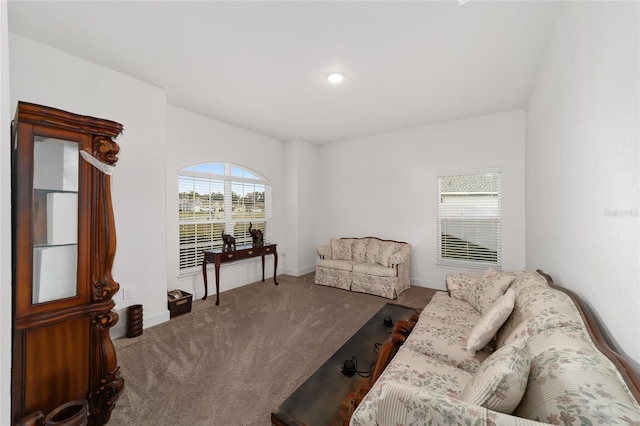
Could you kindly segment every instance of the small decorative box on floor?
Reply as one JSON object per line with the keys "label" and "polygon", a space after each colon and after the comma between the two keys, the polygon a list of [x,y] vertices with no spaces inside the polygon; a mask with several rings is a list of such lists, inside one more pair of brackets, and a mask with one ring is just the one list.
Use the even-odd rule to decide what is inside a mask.
{"label": "small decorative box on floor", "polygon": [[168,307],[170,311],[170,318],[187,313],[191,312],[192,302],[192,294],[181,290],[173,290],[168,293]]}

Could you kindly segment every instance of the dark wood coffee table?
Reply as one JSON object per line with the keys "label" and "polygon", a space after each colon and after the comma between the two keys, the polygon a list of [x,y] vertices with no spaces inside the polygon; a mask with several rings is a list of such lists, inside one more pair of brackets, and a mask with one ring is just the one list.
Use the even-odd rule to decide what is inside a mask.
{"label": "dark wood coffee table", "polygon": [[377,354],[374,348],[376,343],[382,344],[389,336],[392,328],[383,326],[385,317],[390,317],[394,323],[400,320],[408,320],[417,310],[392,304],[386,304],[328,360],[278,407],[271,415],[271,422],[276,425],[300,425],[315,426],[344,425],[350,416],[353,408],[352,400],[358,398],[358,393],[363,388],[367,388],[370,380],[357,374],[349,377],[341,373],[344,361],[356,356],[358,370],[363,371],[370,370],[375,362]]}

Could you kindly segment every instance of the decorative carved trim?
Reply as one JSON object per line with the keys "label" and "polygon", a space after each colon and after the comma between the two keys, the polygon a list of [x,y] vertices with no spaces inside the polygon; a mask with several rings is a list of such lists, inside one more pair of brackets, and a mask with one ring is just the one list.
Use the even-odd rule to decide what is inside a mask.
{"label": "decorative carved trim", "polygon": [[102,162],[113,167],[118,160],[117,155],[119,153],[120,149],[119,145],[109,137],[99,135],[94,137],[92,145],[93,153],[91,154]]}
{"label": "decorative carved trim", "polygon": [[337,238],[341,240],[346,239],[353,239],[357,240],[368,239],[374,239],[378,240],[382,242],[391,242],[404,244],[408,244],[407,242],[392,240],[381,239],[381,238],[369,236],[370,237],[345,237]]}
{"label": "decorative carved trim", "polygon": [[91,260],[92,264],[92,296],[95,301],[109,300],[120,288],[119,284],[113,279],[111,271],[116,248],[115,222],[111,205],[111,199],[110,176],[93,170],[93,206],[92,221],[94,225],[92,236],[95,242],[93,255]]}
{"label": "decorative carved trim", "polygon": [[95,346],[96,350],[93,355],[98,362],[93,364],[99,367],[92,370],[93,380],[100,385],[93,389],[88,398],[89,404],[89,424],[94,425],[102,425],[107,423],[117,400],[124,386],[124,379],[120,376],[119,367],[117,365],[115,349],[109,335],[109,329],[118,323],[119,316],[114,310],[106,313],[101,313],[92,317],[92,322],[95,328],[92,331],[92,338],[100,343]]}
{"label": "decorative carved trim", "polygon": [[89,425],[104,425],[109,421],[112,411],[119,396],[124,386],[124,380],[119,375],[117,370],[110,375],[111,380],[103,380],[102,384],[89,395]]}
{"label": "decorative carved trim", "polygon": [[403,320],[395,323],[391,336],[386,340],[380,348],[372,374],[370,381],[370,388],[375,383],[396,353],[399,348],[405,341],[418,321],[419,314],[415,314],[407,321]]}
{"label": "decorative carved trim", "polygon": [[123,132],[123,126],[119,123],[113,121],[87,116],[72,113],[58,109],[20,101],[18,107],[20,111],[20,122],[40,125],[78,132],[88,134],[101,135],[111,137],[116,137]]}
{"label": "decorative carved trim", "polygon": [[55,311],[45,312],[36,316],[31,316],[24,318],[16,318],[14,327],[18,330],[27,329],[40,326],[49,325],[71,319],[72,318],[88,315],[93,315],[110,311],[116,304],[111,300],[107,300],[89,305],[74,306],[63,311]]}
{"label": "decorative carved trim", "polygon": [[111,328],[116,325],[119,319],[119,315],[114,311],[110,311],[110,312],[102,314],[97,315],[93,318],[92,322],[95,327],[102,331]]}

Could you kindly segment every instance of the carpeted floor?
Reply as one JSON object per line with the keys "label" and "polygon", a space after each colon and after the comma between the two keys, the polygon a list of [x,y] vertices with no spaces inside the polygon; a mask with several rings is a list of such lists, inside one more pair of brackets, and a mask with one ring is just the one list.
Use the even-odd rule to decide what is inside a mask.
{"label": "carpeted floor", "polygon": [[[270,425],[270,412],[283,401],[384,305],[391,301],[380,297],[314,285],[314,273],[300,277],[278,276],[280,286],[274,286],[271,281],[255,283],[222,293],[219,306],[215,306],[215,298],[194,301],[191,313],[176,317],[167,322],[145,330],[141,336],[129,339],[121,338],[114,341],[122,374],[125,380],[125,388],[114,409],[109,425]],[[413,286],[392,302],[421,309],[429,302],[434,290]]]}

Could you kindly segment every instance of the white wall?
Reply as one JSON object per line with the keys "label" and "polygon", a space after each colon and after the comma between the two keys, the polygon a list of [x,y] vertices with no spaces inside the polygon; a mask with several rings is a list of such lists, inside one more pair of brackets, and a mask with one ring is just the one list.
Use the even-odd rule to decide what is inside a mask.
{"label": "white wall", "polygon": [[[166,274],[168,278],[167,289],[178,288],[194,294],[195,299],[204,296],[204,284],[200,269],[179,277],[178,204],[178,172],[180,168],[197,163],[212,162],[231,162],[255,171],[269,180],[273,189],[272,212],[273,219],[272,234],[272,242],[277,243],[279,252],[286,252],[286,246],[283,242],[284,231],[283,182],[283,142],[239,128],[172,106],[167,106],[167,116],[166,185],[163,189],[167,200],[167,243]],[[260,258],[256,258],[222,265],[220,275],[220,290],[223,291],[260,280],[262,276]],[[266,256],[265,277],[273,277],[273,256]],[[215,278],[212,265],[208,277],[209,295],[215,294]],[[286,257],[279,256],[278,271],[285,269]],[[273,285],[273,281],[267,280],[268,285]]]}
{"label": "white wall", "polygon": [[497,168],[503,172],[503,270],[520,270],[524,268],[525,251],[524,178],[525,120],[524,109],[437,124],[321,146],[319,150],[319,169],[318,244],[327,244],[332,237],[372,236],[409,242],[413,245],[410,273],[412,284],[444,289],[444,277],[451,269],[436,265],[437,247],[437,176],[443,172],[491,169]]}
{"label": "white wall", "polygon": [[[122,286],[131,288],[132,299],[122,300],[122,290],[114,296],[118,310],[135,303],[144,304],[144,326],[148,327],[167,320],[169,316],[166,303],[166,235],[167,229],[165,188],[161,183],[166,180],[165,147],[166,96],[163,90],[15,34],[10,34],[11,105],[12,115],[19,100],[50,106],[76,113],[114,120],[124,125],[124,133],[116,140],[122,149],[112,179],[112,195],[117,237],[117,248],[113,268],[114,279]],[[112,330],[112,335],[118,334],[124,324],[124,319]]]}
{"label": "white wall", "polygon": [[11,424],[11,362],[12,356],[11,347],[12,313],[12,292],[11,279],[12,275],[11,258],[11,193],[7,189],[11,187],[11,175],[10,171],[11,147],[9,132],[12,117],[10,104],[9,81],[9,58],[7,8],[7,2],[3,1],[0,4],[0,161],[0,188],[4,188],[0,193],[0,352],[0,424]]}
{"label": "white wall", "polygon": [[284,237],[287,243],[286,262],[287,267],[284,271],[288,275],[299,276],[314,271],[316,262],[316,228],[318,197],[317,190],[317,174],[318,146],[301,140],[285,141],[284,148],[285,197],[285,207],[287,222],[287,231]]}
{"label": "white wall", "polygon": [[528,268],[540,268],[552,275],[557,283],[573,290],[585,300],[604,324],[615,345],[638,363],[640,359],[640,320],[639,223],[639,85],[639,6],[637,2],[568,2],[564,6],[528,105],[526,162],[527,172],[527,250],[526,263]]}

